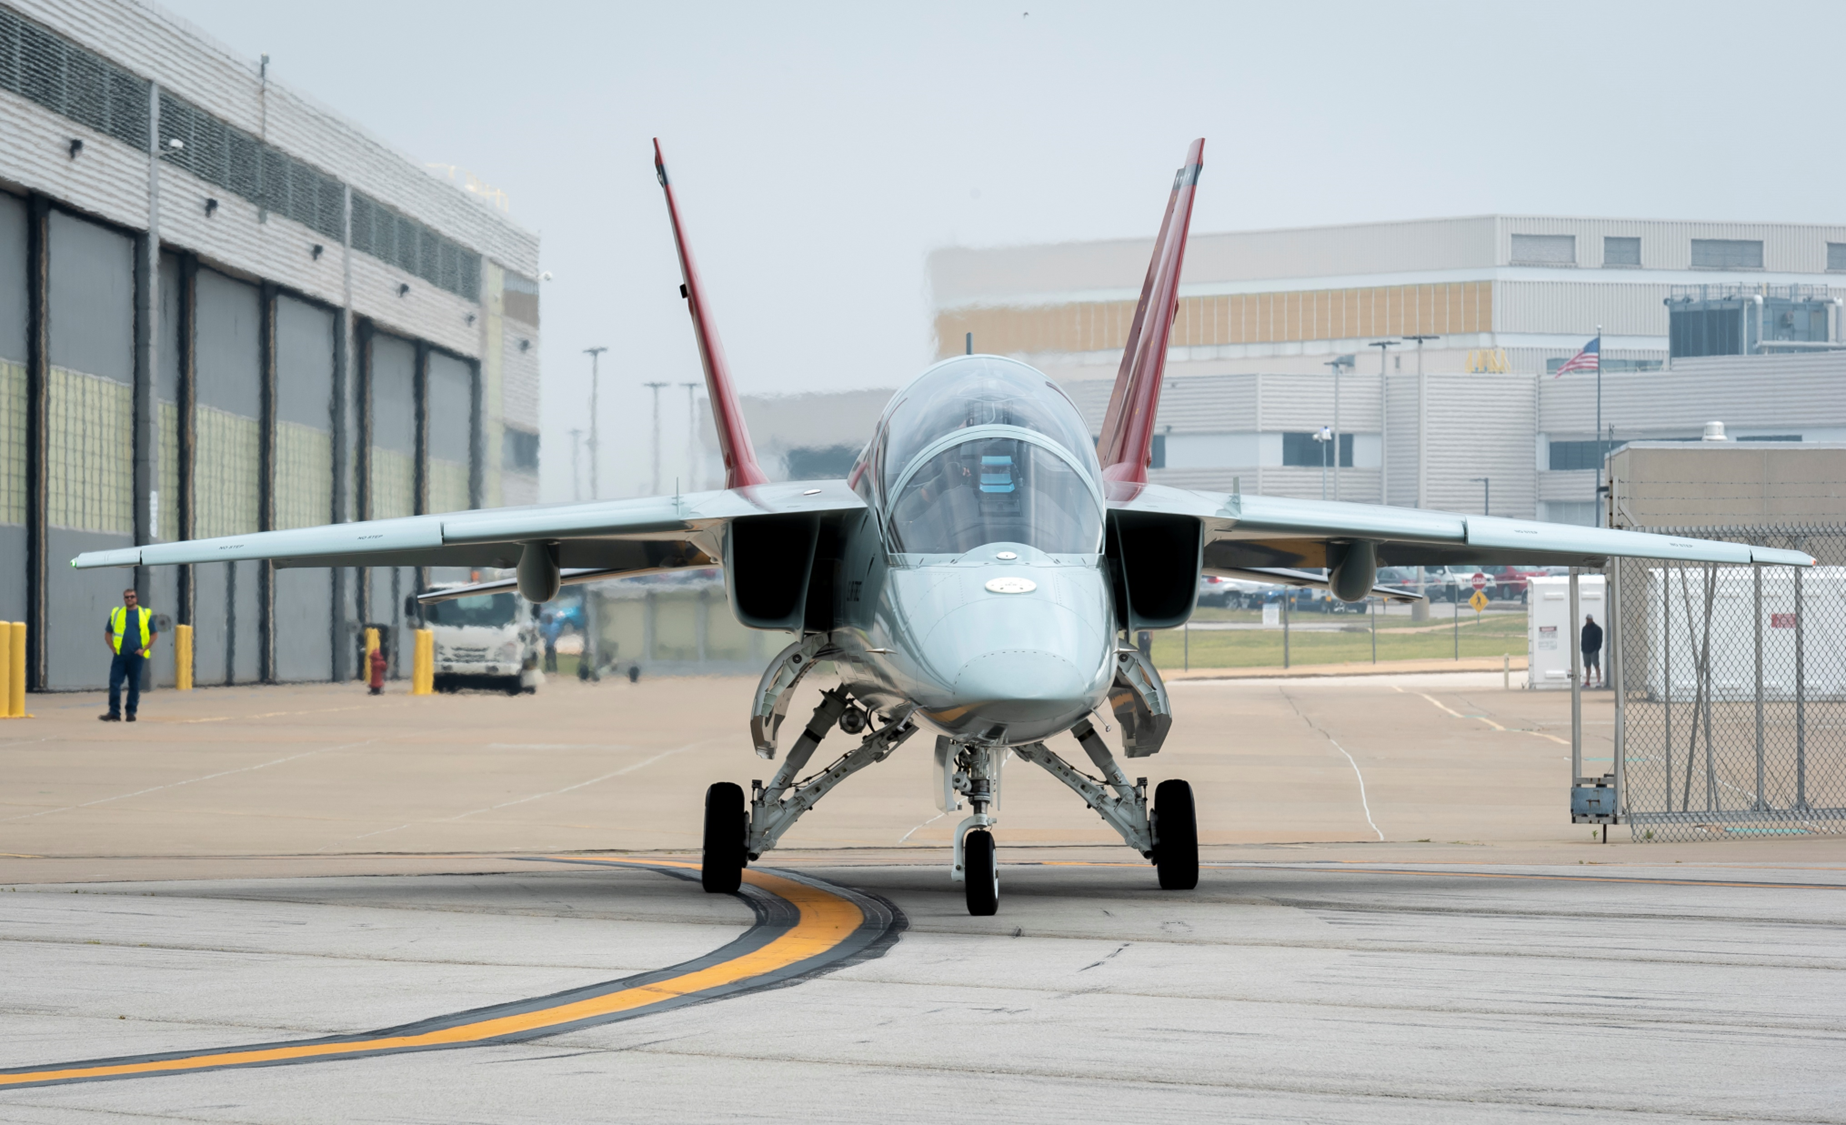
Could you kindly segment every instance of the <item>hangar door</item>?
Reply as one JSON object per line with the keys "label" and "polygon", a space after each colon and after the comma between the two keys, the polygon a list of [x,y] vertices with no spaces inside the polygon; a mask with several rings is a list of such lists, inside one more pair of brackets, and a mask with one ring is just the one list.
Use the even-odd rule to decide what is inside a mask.
{"label": "hangar door", "polygon": [[122,548],[133,544],[132,463],[133,299],[133,240],[110,229],[54,210],[48,216],[48,319],[49,371],[45,683],[51,690],[101,687],[107,684],[108,660],[99,640],[109,610],[118,603],[130,572],[114,570],[76,571],[67,562],[84,551]]}
{"label": "hangar door", "polygon": [[[195,439],[193,465],[193,536],[203,538],[248,534],[259,530],[259,419],[261,415],[261,294],[257,288],[203,267],[197,271],[195,325]],[[249,561],[194,566],[195,682],[202,685],[256,682],[260,668],[260,576],[263,563]]]}
{"label": "hangar door", "polygon": [[[275,324],[276,408],[274,507],[276,529],[319,526],[333,521],[333,420],[335,315],[322,308],[285,295],[276,297]],[[284,681],[326,680],[332,677],[334,636],[332,571],[326,568],[281,568],[274,571],[273,640],[276,679]]]}
{"label": "hangar door", "polygon": [[[366,378],[369,398],[368,501],[367,519],[383,519],[417,514],[417,349],[409,341],[381,333],[369,335]],[[392,676],[408,675],[412,647],[404,629],[403,600],[416,589],[416,569],[404,567],[370,567],[367,622],[392,625],[393,648],[389,655]]]}
{"label": "hangar door", "polygon": [[27,214],[23,199],[0,191],[0,621],[25,621],[27,616],[26,458],[27,354]]}

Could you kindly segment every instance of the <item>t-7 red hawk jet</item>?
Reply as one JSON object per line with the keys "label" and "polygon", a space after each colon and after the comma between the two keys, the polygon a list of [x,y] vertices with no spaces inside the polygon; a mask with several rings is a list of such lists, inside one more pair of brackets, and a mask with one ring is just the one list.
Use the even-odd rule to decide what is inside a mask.
{"label": "t-7 red hawk jet", "polygon": [[[1148,483],[1153,430],[1204,143],[1196,140],[1174,179],[1099,440],[1093,442],[1074,403],[1040,371],[1008,357],[969,354],[932,365],[895,394],[847,479],[772,483],[758,465],[658,144],[654,148],[727,476],[724,489],[684,495],[429,515],[86,553],[76,567],[188,564],[264,558],[280,566],[439,566],[515,568],[517,578],[440,592],[447,597],[515,587],[531,601],[551,600],[561,584],[690,567],[723,567],[731,610],[745,626],[797,635],[764,672],[750,710],[750,735],[758,755],[773,760],[792,689],[818,661],[838,672],[768,785],[713,784],[706,795],[702,883],[709,892],[735,892],[744,867],[765,853],[832,788],[926,729],[934,736],[938,801],[945,810],[971,806],[955,833],[951,878],[963,882],[970,913],[994,914],[998,902],[994,802],[1001,761],[1008,753],[1047,769],[1154,865],[1162,888],[1189,890],[1198,882],[1198,833],[1189,783],[1131,781],[1096,728],[1099,712],[1113,714],[1127,758],[1157,753],[1172,723],[1168,695],[1157,668],[1126,641],[1136,630],[1178,627],[1192,614],[1202,573],[1324,588],[1348,602],[1403,594],[1373,587],[1379,565],[1512,564],[1599,565],[1612,555],[1737,564],[1813,565],[1801,551],[1391,507],[1203,492]],[[836,728],[858,742],[822,770],[803,774],[822,739]],[[1047,741],[1070,734],[1096,773],[1077,769]]]}

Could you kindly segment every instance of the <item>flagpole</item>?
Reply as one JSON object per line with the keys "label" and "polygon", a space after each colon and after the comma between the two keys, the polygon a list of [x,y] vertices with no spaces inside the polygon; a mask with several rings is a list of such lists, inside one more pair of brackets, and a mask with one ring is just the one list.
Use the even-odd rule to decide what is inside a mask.
{"label": "flagpole", "polygon": [[1604,516],[1603,491],[1603,474],[1604,460],[1607,452],[1604,442],[1602,430],[1602,364],[1601,343],[1602,326],[1598,324],[1597,329],[1596,438],[1599,453],[1596,461],[1597,471],[1595,500],[1598,513],[1598,526],[1607,526]]}

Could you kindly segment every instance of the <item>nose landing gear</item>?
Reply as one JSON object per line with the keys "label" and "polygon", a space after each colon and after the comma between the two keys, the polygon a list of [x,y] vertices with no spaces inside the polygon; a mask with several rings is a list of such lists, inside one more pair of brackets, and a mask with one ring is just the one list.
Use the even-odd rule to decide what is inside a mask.
{"label": "nose landing gear", "polygon": [[992,916],[997,912],[999,889],[994,837],[986,829],[975,829],[968,833],[963,844],[965,897],[968,911],[971,916]]}

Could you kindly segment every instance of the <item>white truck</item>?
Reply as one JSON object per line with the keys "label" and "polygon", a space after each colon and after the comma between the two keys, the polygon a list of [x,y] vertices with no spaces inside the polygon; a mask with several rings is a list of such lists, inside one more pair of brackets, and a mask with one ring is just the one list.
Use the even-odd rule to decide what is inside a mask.
{"label": "white truck", "polygon": [[[498,689],[511,694],[534,693],[545,677],[539,666],[541,643],[533,606],[514,592],[475,595],[431,603],[420,608],[425,624],[434,634],[434,690],[449,693],[467,688]],[[438,584],[434,589],[457,584]]]}

